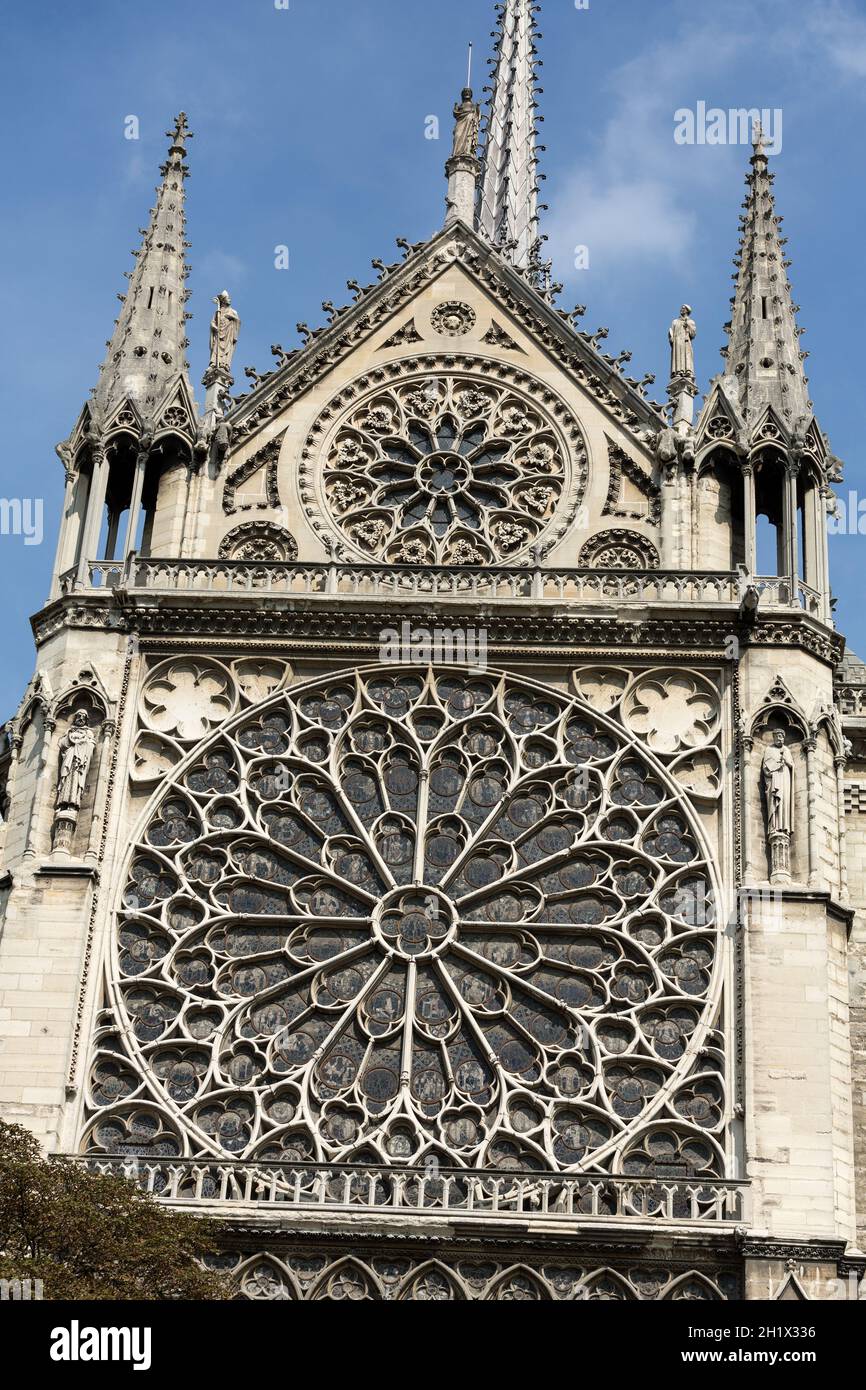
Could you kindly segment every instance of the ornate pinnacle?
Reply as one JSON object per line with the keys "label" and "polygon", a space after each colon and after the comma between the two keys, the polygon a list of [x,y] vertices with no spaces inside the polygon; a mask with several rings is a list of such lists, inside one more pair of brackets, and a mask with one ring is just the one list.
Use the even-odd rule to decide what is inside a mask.
{"label": "ornate pinnacle", "polygon": [[507,0],[498,7],[495,56],[490,62],[494,74],[487,105],[480,189],[475,221],[477,230],[496,247],[508,247],[507,256],[518,269],[531,270],[534,283],[540,276],[540,269],[533,265],[533,251],[538,239],[539,218],[536,131],[540,116],[536,116],[537,67],[536,18],[539,8],[528,0]]}
{"label": "ornate pinnacle", "polygon": [[181,111],[176,118],[173,129],[165,133],[172,142],[172,149],[176,148],[182,153],[186,152],[185,148],[186,142],[194,137],[188,126],[186,113]]}
{"label": "ornate pinnacle", "polygon": [[189,244],[185,238],[184,181],[187,172],[183,162],[188,141],[193,137],[182,111],[167,134],[170,144],[147,227],[142,230],[142,243],[134,254],[135,268],[129,275],[128,294],[119,297],[122,305],[95,390],[96,413],[107,423],[123,402],[133,402],[146,428],[157,423],[162,411],[180,389],[187,400],[193,398],[184,355],[187,315],[184,307],[190,293],[183,285],[189,274],[184,255]]}
{"label": "ornate pinnacle", "polygon": [[779,228],[781,220],[776,214],[765,139],[759,123],[753,129],[753,149],[746,181],[748,192],[740,222],[740,240],[733,278],[736,284],[724,370],[747,422],[760,418],[769,405],[789,424],[809,410],[807,381],[799,348],[799,334],[790,284],[780,270],[788,269]]}

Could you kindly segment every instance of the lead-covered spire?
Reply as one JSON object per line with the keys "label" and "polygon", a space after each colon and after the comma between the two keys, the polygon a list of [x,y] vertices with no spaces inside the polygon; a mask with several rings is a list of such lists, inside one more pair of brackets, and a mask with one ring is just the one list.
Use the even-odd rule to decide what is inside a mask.
{"label": "lead-covered spire", "polygon": [[774,174],[770,172],[762,131],[756,126],[750,173],[746,177],[748,192],[741,218],[740,243],[737,258],[736,292],[732,300],[732,320],[726,327],[730,343],[724,351],[726,390],[738,402],[745,423],[754,423],[770,405],[791,429],[812,411],[804,365],[806,354],[800,350],[800,335],[787,272],[790,263],[784,256],[785,239],[779,234],[782,218],[776,215],[773,191]]}
{"label": "lead-covered spire", "polygon": [[168,136],[171,142],[156,191],[156,200],[140,248],[132,253],[136,259],[135,270],[128,273],[129,287],[123,301],[93,395],[93,411],[102,425],[108,425],[114,413],[124,402],[134,406],[145,426],[155,426],[159,413],[182,383],[184,396],[191,401],[192,392],[188,377],[186,325],[187,278],[184,195],[186,143],[191,137],[185,113],[181,112]]}
{"label": "lead-covered spire", "polygon": [[493,86],[485,89],[489,92],[482,155],[482,166],[476,218],[476,230],[504,252],[514,265],[526,271],[539,268],[539,187],[537,129],[537,80],[536,16],[541,8],[530,0],[507,0],[498,6],[495,57],[489,61],[493,69]]}

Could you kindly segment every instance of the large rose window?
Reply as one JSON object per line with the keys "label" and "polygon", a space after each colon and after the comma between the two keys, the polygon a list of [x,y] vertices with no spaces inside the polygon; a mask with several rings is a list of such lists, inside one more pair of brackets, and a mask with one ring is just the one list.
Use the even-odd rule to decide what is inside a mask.
{"label": "large rose window", "polygon": [[[452,373],[419,377],[373,393],[346,413],[326,444],[321,485],[325,507],[354,554],[395,563],[465,565],[508,563],[526,553],[547,532],[570,485],[571,473],[580,474],[585,460],[583,442],[575,422],[568,418],[569,443],[546,407],[498,381]],[[564,419],[568,414],[558,401],[558,412]],[[577,460],[576,470],[569,461],[569,451]]]}
{"label": "large rose window", "polygon": [[392,668],[338,676],[275,694],[204,740],[161,791],[130,854],[119,904],[108,1008],[101,1018],[89,1086],[89,1147],[115,1153],[378,1163],[442,1162],[447,1165],[693,1177],[722,1173],[725,1111],[719,1015],[720,954],[713,872],[681,784],[616,721],[565,693],[509,676]]}

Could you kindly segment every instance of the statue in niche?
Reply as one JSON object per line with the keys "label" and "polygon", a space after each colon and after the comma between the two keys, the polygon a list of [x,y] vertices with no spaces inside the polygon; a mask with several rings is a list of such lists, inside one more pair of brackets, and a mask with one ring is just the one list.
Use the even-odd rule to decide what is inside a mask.
{"label": "statue in niche", "polygon": [[696,325],[691,316],[691,306],[683,305],[678,318],[672,322],[669,332],[669,340],[671,347],[671,380],[685,378],[695,380],[695,367],[693,343],[697,332]]}
{"label": "statue in niche", "polygon": [[69,853],[83,800],[89,771],[95,749],[96,739],[86,711],[79,709],[74,715],[68,731],[60,743],[52,845],[56,852]]}
{"label": "statue in niche", "polygon": [[231,305],[230,297],[228,291],[221,291],[213,301],[217,307],[210,328],[210,355],[209,368],[228,374],[230,370],[240,331],[240,320],[238,314]]}
{"label": "statue in niche", "polygon": [[95,748],[95,735],[89,725],[87,713],[80,709],[74,716],[69,730],[60,743],[60,758],[55,806],[57,810],[79,810],[83,799],[87,776]]}
{"label": "statue in niche", "polygon": [[453,111],[455,124],[452,158],[477,157],[477,153],[481,118],[480,106],[474,102],[472,88],[463,88],[461,104],[455,106]]}
{"label": "statue in niche", "polygon": [[770,853],[771,883],[790,880],[790,849],[792,830],[794,764],[786,743],[784,730],[776,729],[763,757],[761,772],[761,780],[764,793],[766,830]]}

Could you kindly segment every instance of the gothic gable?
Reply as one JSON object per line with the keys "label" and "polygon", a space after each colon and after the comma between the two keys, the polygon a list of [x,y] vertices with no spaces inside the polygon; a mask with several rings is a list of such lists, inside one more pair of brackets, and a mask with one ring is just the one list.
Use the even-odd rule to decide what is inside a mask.
{"label": "gothic gable", "polygon": [[308,343],[239,402],[229,417],[233,443],[213,493],[204,495],[202,553],[216,554],[227,529],[219,515],[250,506],[297,536],[299,558],[447,565],[526,564],[532,556],[555,555],[560,563],[577,564],[580,545],[606,513],[657,524],[659,496],[650,444],[659,422],[648,402],[524,280],[466,228],[440,234],[396,267],[383,267],[382,279],[345,311],[332,308],[331,328],[307,333]]}
{"label": "gothic gable", "polygon": [[[282,363],[273,373],[255,376],[255,389],[237,402],[229,418],[236,439],[248,438],[355,349],[371,340],[382,347],[398,336],[397,346],[404,347],[403,334],[425,338],[425,326],[411,315],[416,299],[427,297],[434,283],[457,269],[469,277],[489,301],[491,313],[482,331],[488,346],[512,351],[525,350],[524,336],[560,365],[612,417],[639,437],[645,429],[657,434],[663,419],[639,388],[628,383],[598,349],[596,337],[576,331],[568,317],[555,309],[501,256],[463,224],[437,233],[430,241],[409,249],[406,259],[388,266],[379,261],[380,280],[367,288],[353,282],[355,302],[340,310],[329,304],[330,324],[314,331],[304,327],[306,346],[291,354],[281,354]],[[436,317],[425,325],[435,338],[461,339],[468,330],[459,305],[450,317],[444,297]]]}

